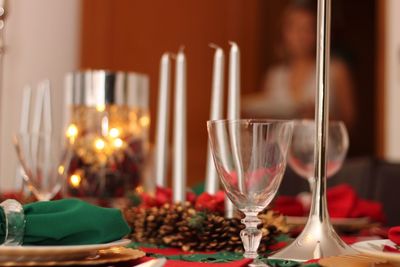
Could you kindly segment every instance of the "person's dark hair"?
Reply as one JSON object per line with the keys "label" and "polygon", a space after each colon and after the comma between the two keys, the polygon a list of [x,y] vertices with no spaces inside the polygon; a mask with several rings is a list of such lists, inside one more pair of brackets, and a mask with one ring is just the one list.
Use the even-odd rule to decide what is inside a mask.
{"label": "person's dark hair", "polygon": [[287,11],[294,10],[298,10],[298,9],[302,10],[315,14],[317,13],[317,0],[293,0],[291,1],[290,1],[286,9]]}
{"label": "person's dark hair", "polygon": [[[288,2],[283,11],[281,23],[281,27],[283,27],[284,20],[287,16],[289,14],[294,11],[304,11],[316,17],[317,13],[317,0],[292,0]],[[278,42],[274,47],[275,51],[275,58],[274,60],[277,64],[282,62],[286,62],[288,58],[287,57],[287,53],[282,45],[282,37],[281,35],[277,38]]]}

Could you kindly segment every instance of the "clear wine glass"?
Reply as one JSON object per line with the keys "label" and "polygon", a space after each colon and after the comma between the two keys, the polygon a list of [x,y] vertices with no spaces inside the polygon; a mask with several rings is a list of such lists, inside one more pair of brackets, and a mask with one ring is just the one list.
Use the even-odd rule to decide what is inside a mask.
{"label": "clear wine glass", "polygon": [[[315,132],[315,121],[311,120],[297,120],[294,122],[293,135],[292,140],[288,155],[288,162],[290,167],[300,176],[308,180],[311,192],[315,181],[314,174],[314,154]],[[348,150],[349,144],[348,134],[344,123],[340,121],[331,121],[328,126],[327,163],[327,178],[331,177],[339,171],[342,166]]]}
{"label": "clear wine glass", "polygon": [[23,133],[15,136],[14,141],[16,152],[22,168],[22,176],[29,189],[39,201],[47,201],[52,199],[61,189],[65,179],[71,158],[71,153],[62,140],[56,135],[49,133]]}
{"label": "clear wine glass", "polygon": [[217,120],[213,121],[208,121],[208,131],[211,148],[216,168],[225,190],[226,194],[236,207],[246,215],[242,222],[247,227],[240,234],[245,250],[244,257],[249,258],[255,258],[258,256],[257,251],[262,236],[261,231],[256,227],[260,222],[257,216],[259,212],[266,208],[276,194],[286,167],[286,160],[287,152],[291,138],[293,124],[289,121],[259,120]]}

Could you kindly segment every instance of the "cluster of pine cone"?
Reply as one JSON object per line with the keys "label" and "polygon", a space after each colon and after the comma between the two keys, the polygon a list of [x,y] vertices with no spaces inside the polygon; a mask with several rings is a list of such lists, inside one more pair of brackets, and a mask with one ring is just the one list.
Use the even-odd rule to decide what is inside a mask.
{"label": "cluster of pine cone", "polygon": [[[188,202],[176,204],[165,204],[160,207],[142,208],[144,207],[132,207],[124,211],[125,216],[132,229],[132,240],[138,242],[179,248],[185,251],[227,251],[242,252],[243,249],[239,234],[244,227],[239,216],[237,218],[229,219],[224,218],[221,214],[204,211],[198,211]],[[283,216],[271,210],[266,210],[259,215],[261,222],[260,228],[263,235],[259,250],[261,253],[267,251],[269,245],[276,241],[273,238],[282,233],[287,233],[288,229]]]}

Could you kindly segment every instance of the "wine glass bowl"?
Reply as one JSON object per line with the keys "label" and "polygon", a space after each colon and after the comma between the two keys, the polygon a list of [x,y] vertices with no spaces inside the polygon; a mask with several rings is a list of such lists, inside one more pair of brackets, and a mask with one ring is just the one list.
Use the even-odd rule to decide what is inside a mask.
{"label": "wine glass bowl", "polygon": [[[288,162],[290,167],[300,176],[308,180],[312,185],[314,178],[314,156],[315,134],[315,122],[312,120],[296,120],[294,124],[292,141],[288,153]],[[344,123],[340,121],[331,121],[328,126],[327,147],[327,178],[331,177],[339,171],[342,166],[348,150],[349,144],[348,134]]]}
{"label": "wine glass bowl", "polygon": [[241,221],[247,226],[240,234],[245,250],[244,256],[248,258],[257,258],[257,251],[261,238],[261,231],[256,228],[260,221],[257,217],[258,213],[267,207],[275,195],[282,179],[286,165],[286,158],[292,132],[292,122],[288,121],[260,120],[217,120],[208,122],[208,131],[211,149],[217,171],[228,197],[238,209],[244,213],[246,217]]}
{"label": "wine glass bowl", "polygon": [[47,201],[52,199],[61,189],[66,177],[71,155],[69,151],[60,139],[56,136],[50,133],[23,133],[15,136],[14,140],[14,144],[21,167],[22,176],[26,185],[39,201]]}

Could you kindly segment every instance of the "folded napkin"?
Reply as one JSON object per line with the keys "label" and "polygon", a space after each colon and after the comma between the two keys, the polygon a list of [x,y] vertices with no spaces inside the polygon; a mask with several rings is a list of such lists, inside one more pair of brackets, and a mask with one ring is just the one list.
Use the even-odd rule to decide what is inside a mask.
{"label": "folded napkin", "polygon": [[385,217],[381,203],[367,200],[359,198],[358,196],[352,187],[346,184],[343,184],[330,188],[327,193],[329,214],[333,217],[348,218],[356,218],[367,217],[377,222],[385,222]]}
{"label": "folded napkin", "polygon": [[292,216],[303,216],[305,215],[305,211],[303,205],[300,200],[296,197],[290,196],[280,196],[275,200],[274,204],[273,209],[285,215]]}
{"label": "folded napkin", "polygon": [[[123,217],[121,211],[117,209],[98,207],[76,199],[64,199],[55,201],[32,203],[24,206],[25,221],[25,232],[23,240],[23,245],[73,245],[98,244],[116,241],[129,234],[130,229]],[[0,241],[4,240],[4,217],[3,210],[0,209]]]}
{"label": "folded napkin", "polygon": [[[346,184],[342,184],[329,188],[327,192],[328,209],[331,217],[336,218],[356,218],[367,217],[378,222],[384,222],[385,218],[382,206],[380,203],[359,198],[358,196],[352,187]],[[305,216],[310,207],[302,201],[300,197],[279,196],[275,201],[273,208],[286,215],[293,216]]]}
{"label": "folded napkin", "polygon": [[397,245],[399,245],[400,247],[400,226],[398,226],[390,228],[388,234],[388,238]]}
{"label": "folded napkin", "polygon": [[400,226],[396,226],[389,229],[388,233],[388,237],[394,244],[395,242],[395,246],[384,245],[383,251],[387,252],[400,253]]}

